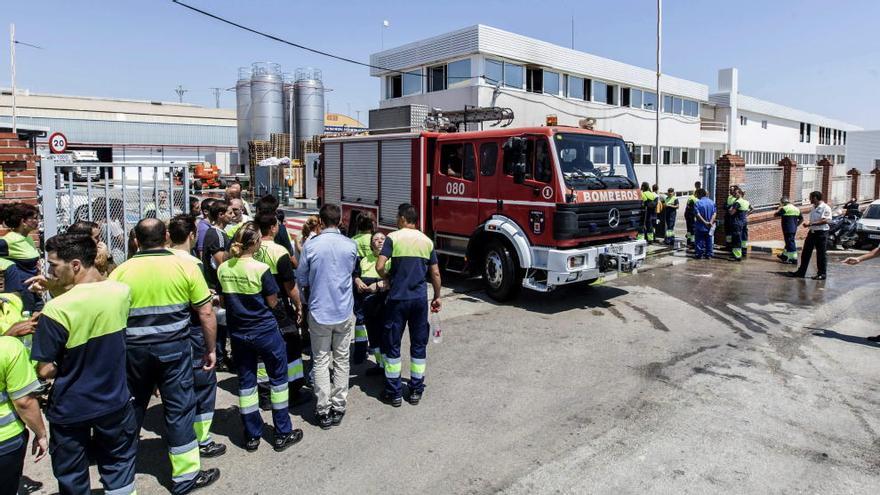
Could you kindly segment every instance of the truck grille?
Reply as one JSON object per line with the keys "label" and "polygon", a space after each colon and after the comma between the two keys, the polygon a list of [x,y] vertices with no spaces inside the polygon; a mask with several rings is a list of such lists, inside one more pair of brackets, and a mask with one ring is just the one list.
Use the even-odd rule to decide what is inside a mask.
{"label": "truck grille", "polygon": [[[640,228],[643,220],[643,207],[640,201],[609,204],[558,204],[554,219],[554,238],[558,240],[565,240],[603,234],[631,232]],[[619,223],[613,228],[609,223],[610,214],[613,207],[619,211]]]}

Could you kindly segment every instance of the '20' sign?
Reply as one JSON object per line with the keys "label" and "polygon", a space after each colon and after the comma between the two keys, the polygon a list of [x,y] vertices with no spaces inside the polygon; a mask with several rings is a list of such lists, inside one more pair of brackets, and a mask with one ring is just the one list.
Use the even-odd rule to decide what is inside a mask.
{"label": "'20' sign", "polygon": [[465,191],[465,184],[460,182],[447,182],[446,187],[446,193],[449,195],[464,195]]}

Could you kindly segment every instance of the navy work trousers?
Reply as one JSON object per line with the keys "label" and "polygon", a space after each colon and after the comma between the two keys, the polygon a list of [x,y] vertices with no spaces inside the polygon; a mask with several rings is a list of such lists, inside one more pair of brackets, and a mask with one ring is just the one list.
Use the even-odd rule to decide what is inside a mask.
{"label": "navy work trousers", "polygon": [[135,491],[135,465],[138,441],[138,426],[134,409],[130,401],[122,409],[94,419],[76,423],[66,424],[50,423],[50,449],[53,472],[58,482],[60,495],[78,495],[91,493],[91,485],[89,475],[89,457],[93,458],[96,462],[101,481],[106,493],[121,494],[129,494]]}
{"label": "navy work trousers", "polygon": [[231,333],[230,340],[238,372],[239,386],[239,406],[247,439],[262,437],[263,421],[259,410],[257,386],[257,365],[258,359],[264,363],[269,379],[273,421],[276,434],[288,434],[293,430],[288,411],[288,387],[286,346],[280,332],[276,330],[271,332],[260,331],[253,335],[244,332],[240,333],[236,332]]}
{"label": "navy work trousers", "polygon": [[[0,495],[17,495],[21,479],[23,472],[24,461],[28,445],[28,433],[26,429],[25,431],[19,434],[21,443],[18,448],[0,455]],[[16,437],[7,440],[7,442],[14,442]]]}
{"label": "navy work trousers", "polygon": [[165,438],[169,448],[172,466],[173,494],[185,492],[191,489],[200,468],[197,443],[194,428],[195,407],[194,380],[192,364],[192,348],[189,339],[182,339],[177,341],[140,345],[130,345],[127,349],[127,370],[128,386],[133,397],[138,430],[142,427],[145,413],[154,389],[158,387],[162,403],[167,434]]}
{"label": "navy work trousers", "polygon": [[392,397],[401,397],[401,344],[404,330],[408,325],[410,337],[410,349],[411,359],[409,388],[413,392],[422,392],[424,388],[424,374],[426,362],[426,351],[429,337],[428,314],[428,301],[423,298],[404,300],[387,300],[385,308],[385,324],[383,338],[382,352],[385,363],[385,393]]}

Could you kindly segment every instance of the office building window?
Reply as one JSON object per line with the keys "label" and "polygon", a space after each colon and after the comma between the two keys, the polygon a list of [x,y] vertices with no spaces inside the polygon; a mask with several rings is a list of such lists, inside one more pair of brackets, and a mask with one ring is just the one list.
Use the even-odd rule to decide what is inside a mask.
{"label": "office building window", "polygon": [[543,93],[543,70],[539,68],[526,68],[526,91],[536,93]]}
{"label": "office building window", "polygon": [[560,74],[556,72],[544,71],[543,74],[543,87],[544,93],[555,95],[560,95]]}
{"label": "office building window", "polygon": [[763,129],[767,129],[768,125],[768,121],[766,120],[762,120],[761,122],[761,126]]}
{"label": "office building window", "polygon": [[634,108],[642,108],[643,102],[643,91],[636,89],[630,89],[630,106]]}
{"label": "office building window", "polygon": [[388,76],[386,79],[386,99],[398,98],[402,96],[402,76],[398,75]]}
{"label": "office building window", "polygon": [[620,98],[621,106],[630,106],[630,88],[621,88],[620,91]]}
{"label": "office building window", "polygon": [[807,123],[809,124],[806,124],[806,130],[805,134],[806,142],[809,143],[811,142],[811,124]]}
{"label": "office building window", "polygon": [[684,107],[683,112],[685,116],[695,117],[699,117],[699,102],[692,100],[684,100]]}
{"label": "office building window", "polygon": [[522,89],[524,80],[524,66],[505,62],[504,65],[504,86]]}
{"label": "office building window", "polygon": [[574,76],[568,76],[567,79],[568,83],[567,92],[567,96],[570,98],[581,99],[581,100],[585,99],[584,84],[584,79],[580,77]]}
{"label": "office building window", "polygon": [[501,61],[490,59],[486,59],[485,76],[486,82],[490,84],[495,85],[503,81],[503,62]]}
{"label": "office building window", "polygon": [[662,113],[673,113],[673,97],[670,95],[664,95],[662,105]]}
{"label": "office building window", "polygon": [[657,97],[656,93],[645,91],[643,94],[643,108],[647,110],[656,111],[657,109]]}
{"label": "office building window", "polygon": [[446,75],[446,84],[449,89],[468,86],[471,78],[471,59],[463,59],[447,64]]}
{"label": "office building window", "polygon": [[600,81],[593,80],[592,83],[592,101],[613,105],[617,104],[616,94],[617,92],[617,86]]}
{"label": "office building window", "polygon": [[748,119],[746,116],[742,115],[739,117],[740,125],[745,126],[748,124]]}
{"label": "office building window", "polygon": [[673,113],[678,115],[682,114],[683,106],[683,102],[681,98],[673,97]]}
{"label": "office building window", "polygon": [[800,124],[799,137],[799,142],[805,142],[805,125],[802,121]]}
{"label": "office building window", "polygon": [[428,70],[428,92],[432,92],[441,91],[446,89],[446,66],[444,65],[429,67]]}

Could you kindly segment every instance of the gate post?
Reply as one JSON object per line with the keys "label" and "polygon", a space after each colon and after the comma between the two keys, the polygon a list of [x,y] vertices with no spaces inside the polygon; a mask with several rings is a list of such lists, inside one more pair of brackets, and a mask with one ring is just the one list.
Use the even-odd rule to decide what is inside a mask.
{"label": "gate post", "polygon": [[782,168],[783,175],[782,188],[782,196],[786,197],[794,204],[798,203],[803,199],[799,197],[802,191],[798,191],[796,176],[797,172],[797,163],[788,157],[787,156],[778,162],[778,166]]}
{"label": "gate post", "polygon": [[734,154],[728,153],[721,156],[716,162],[715,196],[716,206],[718,211],[717,215],[718,227],[715,232],[715,243],[723,245],[725,243],[724,222],[724,211],[726,207],[726,199],[731,185],[743,185],[745,182],[745,163],[743,158]]}
{"label": "gate post", "polygon": [[874,169],[871,173],[874,179],[874,184],[872,200],[880,199],[880,167]]}
{"label": "gate post", "polygon": [[857,201],[861,200],[860,195],[860,188],[861,174],[859,170],[855,168],[851,168],[847,173],[851,178],[851,198],[855,198]]}

